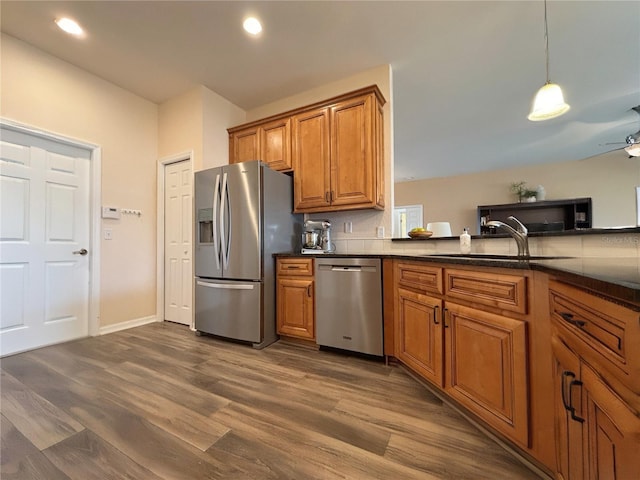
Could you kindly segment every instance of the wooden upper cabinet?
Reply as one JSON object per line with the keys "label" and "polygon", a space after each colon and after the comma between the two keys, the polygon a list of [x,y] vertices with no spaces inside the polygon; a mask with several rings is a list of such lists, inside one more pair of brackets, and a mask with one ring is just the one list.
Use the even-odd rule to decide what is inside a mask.
{"label": "wooden upper cabinet", "polygon": [[260,160],[260,137],[257,126],[230,133],[229,145],[230,151],[230,159],[229,163],[236,163],[253,160]]}
{"label": "wooden upper cabinet", "polygon": [[281,171],[287,171],[292,169],[291,148],[291,118],[284,118],[269,122],[261,126],[260,131],[260,159],[264,161],[271,169]]}
{"label": "wooden upper cabinet", "polygon": [[360,204],[374,204],[375,181],[377,176],[376,163],[373,157],[375,153],[375,142],[372,134],[375,121],[373,114],[373,95],[367,95],[339,103],[331,107],[331,202],[333,206]]}
{"label": "wooden upper cabinet", "polygon": [[272,170],[284,171],[291,170],[291,118],[282,118],[246,128],[229,130],[229,146],[230,150],[229,163],[236,163],[253,160],[263,160]]}
{"label": "wooden upper cabinet", "polygon": [[325,209],[330,205],[330,168],[329,157],[330,153],[329,136],[329,108],[322,108],[294,116],[292,129],[293,143],[294,187],[294,211]]}
{"label": "wooden upper cabinet", "polygon": [[322,212],[369,208],[384,209],[384,123],[383,108],[385,101],[376,85],[362,89],[261,120],[228,129],[230,149],[229,163],[258,159],[262,160],[275,170],[294,172],[294,211],[304,213]]}

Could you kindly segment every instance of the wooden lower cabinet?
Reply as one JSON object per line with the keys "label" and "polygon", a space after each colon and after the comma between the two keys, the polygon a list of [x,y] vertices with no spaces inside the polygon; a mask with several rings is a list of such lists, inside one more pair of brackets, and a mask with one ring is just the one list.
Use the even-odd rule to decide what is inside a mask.
{"label": "wooden lower cabinet", "polygon": [[278,306],[277,317],[277,334],[309,339],[315,339],[314,316],[314,303],[313,290],[314,284],[313,279],[301,278],[280,278],[277,283]]}
{"label": "wooden lower cabinet", "polygon": [[580,397],[576,395],[576,387],[580,381],[580,360],[578,356],[567,348],[555,338],[552,345],[554,358],[553,363],[555,414],[556,425],[557,475],[558,480],[575,480],[585,478],[585,459],[583,443],[583,430],[585,426],[583,419],[577,416],[574,409],[583,410],[580,404]]}
{"label": "wooden lower cabinet", "polygon": [[445,391],[453,398],[502,433],[525,447],[529,447],[529,424],[526,322],[445,301],[445,314],[443,318],[445,335],[445,366],[446,372]]}
{"label": "wooden lower cabinet", "polygon": [[626,402],[620,398],[593,368],[555,336],[552,340],[554,359],[554,370],[556,414],[557,478],[561,480],[632,480],[640,478],[640,418]]}
{"label": "wooden lower cabinet", "polygon": [[443,337],[441,316],[442,300],[398,287],[397,292],[396,303],[398,307],[397,314],[396,357],[427,379],[443,388]]}
{"label": "wooden lower cabinet", "polygon": [[309,340],[315,340],[315,308],[313,259],[309,258],[290,257],[288,258],[279,258],[276,263],[277,280],[276,305],[276,312],[277,334]]}

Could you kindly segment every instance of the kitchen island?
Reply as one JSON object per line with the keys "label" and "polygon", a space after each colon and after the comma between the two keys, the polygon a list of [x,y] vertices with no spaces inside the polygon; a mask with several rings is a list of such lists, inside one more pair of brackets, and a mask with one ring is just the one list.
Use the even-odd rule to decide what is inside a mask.
{"label": "kitchen island", "polygon": [[[633,346],[640,344],[640,263],[637,257],[611,258],[538,257],[527,261],[495,255],[414,254],[387,255],[369,254],[383,260],[384,354],[410,370],[419,380],[470,417],[540,471],[550,476],[562,475],[566,478],[587,478],[588,471],[613,472],[610,478],[626,479],[630,468],[640,468],[640,418],[640,381],[640,357]],[[290,259],[299,255],[277,255],[278,259]]]}

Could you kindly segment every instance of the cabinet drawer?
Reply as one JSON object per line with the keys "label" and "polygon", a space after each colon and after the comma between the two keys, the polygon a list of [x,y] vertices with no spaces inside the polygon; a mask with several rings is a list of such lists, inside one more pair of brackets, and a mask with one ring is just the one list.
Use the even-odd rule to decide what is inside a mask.
{"label": "cabinet drawer", "polygon": [[285,275],[288,276],[309,276],[313,275],[313,259],[309,258],[288,258],[284,259],[278,259],[277,270],[277,274],[281,276]]}
{"label": "cabinet drawer", "polygon": [[423,293],[436,293],[443,294],[442,277],[442,268],[430,266],[416,262],[396,262],[396,276],[398,285]]}
{"label": "cabinet drawer", "polygon": [[450,269],[445,269],[445,292],[448,297],[493,307],[503,310],[527,314],[527,277],[507,274]]}
{"label": "cabinet drawer", "polygon": [[549,286],[551,318],[562,336],[587,360],[603,367],[635,392],[640,394],[640,355],[637,350],[640,343],[640,313],[577,288],[551,280]]}

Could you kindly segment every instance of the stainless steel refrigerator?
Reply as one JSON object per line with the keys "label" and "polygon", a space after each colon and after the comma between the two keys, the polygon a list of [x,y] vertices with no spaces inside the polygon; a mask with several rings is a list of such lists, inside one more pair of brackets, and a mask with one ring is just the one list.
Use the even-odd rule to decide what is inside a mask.
{"label": "stainless steel refrigerator", "polygon": [[302,230],[302,215],[292,213],[293,199],[291,177],[272,170],[260,161],[249,161],[201,171],[195,173],[195,190],[196,236],[194,262],[195,272],[195,327],[197,331],[252,343],[255,348],[262,348],[277,340],[275,313],[275,268],[274,253],[294,251],[299,248]]}

